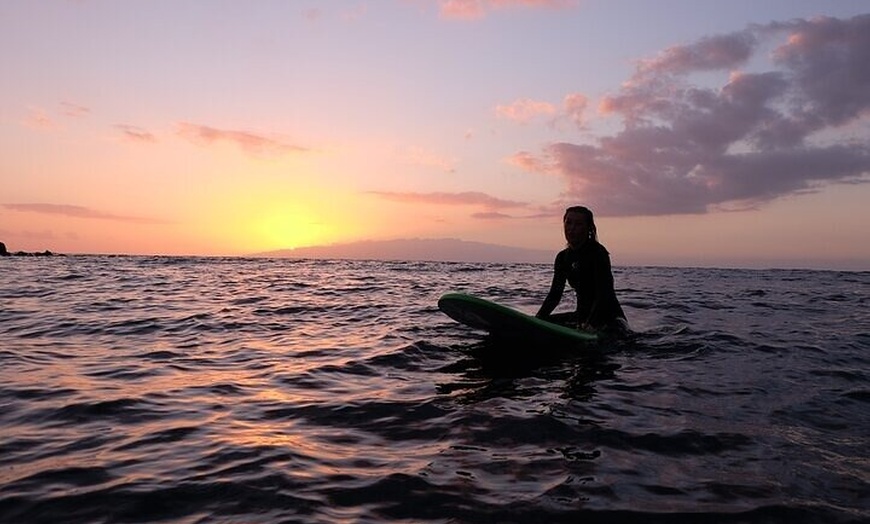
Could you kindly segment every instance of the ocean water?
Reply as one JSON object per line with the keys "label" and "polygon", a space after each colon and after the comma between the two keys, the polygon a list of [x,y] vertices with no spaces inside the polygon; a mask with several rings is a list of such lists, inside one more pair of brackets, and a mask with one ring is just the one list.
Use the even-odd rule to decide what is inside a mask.
{"label": "ocean water", "polygon": [[448,290],[469,292],[531,312],[539,306],[550,280],[548,265],[276,260],[269,259],[72,256],[0,259],[0,523],[156,522],[197,523],[485,522],[490,523],[610,522],[870,523],[870,272],[783,270],[615,268],[616,288],[636,335],[630,339],[555,351],[546,347],[493,342],[438,312],[436,299]]}

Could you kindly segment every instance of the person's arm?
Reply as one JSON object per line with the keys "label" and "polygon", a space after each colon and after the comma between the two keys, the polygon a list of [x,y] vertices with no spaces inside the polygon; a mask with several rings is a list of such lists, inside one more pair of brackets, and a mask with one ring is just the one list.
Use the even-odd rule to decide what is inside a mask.
{"label": "person's arm", "polygon": [[558,261],[554,266],[553,280],[547,295],[541,307],[535,316],[542,319],[547,319],[552,312],[560,302],[564,291],[565,284],[567,279],[567,275],[560,271]]}

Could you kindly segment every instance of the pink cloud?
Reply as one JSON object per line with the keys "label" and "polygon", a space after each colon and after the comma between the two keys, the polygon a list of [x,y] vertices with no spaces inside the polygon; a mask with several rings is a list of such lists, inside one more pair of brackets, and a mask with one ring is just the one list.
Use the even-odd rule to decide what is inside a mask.
{"label": "pink cloud", "polygon": [[90,112],[89,108],[71,102],[61,101],[59,110],[51,111],[50,112],[40,107],[28,107],[28,114],[25,118],[22,123],[29,128],[48,131],[56,131],[62,128],[56,119],[57,115],[73,118],[79,118],[87,116]]}
{"label": "pink cloud", "polygon": [[76,118],[86,116],[91,113],[90,109],[84,106],[70,102],[63,101],[61,104],[61,112],[66,116]]}
{"label": "pink cloud", "polygon": [[52,131],[58,129],[58,125],[55,121],[44,109],[36,107],[28,107],[28,114],[22,122],[26,127],[33,129],[48,131]]}
{"label": "pink cloud", "polygon": [[397,192],[371,191],[367,193],[392,201],[403,203],[416,203],[444,205],[482,206],[488,209],[523,208],[527,203],[501,199],[479,192],[461,192],[457,193],[441,192],[422,193],[414,192]]}
{"label": "pink cloud", "polygon": [[506,105],[500,105],[495,108],[496,114],[500,117],[522,123],[527,123],[536,117],[542,115],[553,115],[556,111],[555,107],[550,103],[528,99],[520,99]]}
{"label": "pink cloud", "polygon": [[[536,154],[520,151],[510,161],[535,172],[559,173],[567,183],[566,197],[595,207],[598,212],[611,215],[652,215],[707,212],[715,209],[757,206],[791,194],[816,190],[828,183],[870,183],[870,146],[866,136],[849,136],[847,129],[866,129],[870,113],[870,14],[844,20],[821,18],[755,26],[731,35],[705,38],[691,44],[669,48],[655,58],[640,63],[635,75],[617,92],[602,100],[601,110],[622,120],[621,131],[585,144],[555,143]],[[768,41],[776,46],[768,71],[742,71],[738,68],[750,61]],[[728,78],[719,86],[692,84],[694,72],[724,71]]]}
{"label": "pink cloud", "polygon": [[64,204],[32,203],[26,203],[22,204],[2,204],[3,207],[11,211],[22,212],[27,212],[54,215],[60,215],[74,218],[108,220],[128,222],[160,224],[165,222],[154,219],[140,217],[119,215],[104,212],[81,206]]}
{"label": "pink cloud", "polygon": [[114,127],[123,135],[124,139],[132,142],[151,143],[156,142],[157,138],[154,134],[136,126],[119,124]]}
{"label": "pink cloud", "polygon": [[473,218],[487,220],[499,220],[512,219],[516,218],[514,216],[498,212],[478,212],[471,215]]}
{"label": "pink cloud", "polygon": [[749,59],[757,42],[755,35],[750,32],[746,31],[727,35],[706,37],[691,45],[680,45],[671,47],[665,50],[654,59],[640,61],[638,73],[643,74],[651,74],[656,75],[665,73],[680,74],[694,71],[717,70],[727,69],[741,65]]}
{"label": "pink cloud", "polygon": [[798,117],[809,120],[821,119],[820,125],[839,125],[852,120],[857,116],[866,116],[870,110],[870,30],[870,13],[845,20],[824,17],[806,21],[801,20],[785,24],[772,24],[768,31],[786,31],[789,35],[787,42],[773,52],[776,62],[790,72],[800,89],[796,94],[796,101],[801,107],[796,112]]}
{"label": "pink cloud", "polygon": [[218,129],[213,127],[185,122],[181,122],[177,126],[179,135],[195,143],[203,145],[211,145],[218,142],[230,142],[240,147],[249,154],[269,156],[303,152],[308,152],[307,148],[287,143],[261,135],[243,131]]}
{"label": "pink cloud", "polygon": [[584,114],[588,105],[588,98],[584,95],[579,93],[567,94],[563,101],[563,109],[566,117],[579,127],[582,127],[584,123]]}
{"label": "pink cloud", "polygon": [[303,17],[309,21],[313,22],[319,20],[323,15],[322,9],[317,8],[308,8],[303,11]]}
{"label": "pink cloud", "polygon": [[508,163],[525,170],[540,173],[545,173],[557,171],[557,167],[552,163],[548,157],[543,156],[539,156],[527,151],[521,151],[516,153],[507,159]]}
{"label": "pink cloud", "polygon": [[[472,213],[468,216],[475,219],[490,220],[521,219],[538,218],[544,217],[551,218],[561,213],[563,208],[560,203],[556,208],[533,206],[526,202],[514,201],[502,199],[480,192],[432,192],[428,193],[406,192],[370,191],[366,193],[391,201],[406,204],[417,204],[451,206],[463,206],[481,208],[483,209]],[[513,210],[521,213],[516,215],[505,213],[504,210]]]}
{"label": "pink cloud", "polygon": [[498,117],[522,124],[527,124],[543,116],[550,125],[555,125],[561,120],[565,119],[582,129],[585,124],[585,113],[589,102],[587,97],[580,93],[571,93],[564,97],[560,106],[544,101],[533,100],[526,98],[516,100],[510,103],[496,106],[495,113]]}
{"label": "pink cloud", "polygon": [[439,14],[442,18],[469,20],[483,18],[488,12],[499,9],[514,7],[543,8],[564,8],[576,5],[576,0],[439,0]]}

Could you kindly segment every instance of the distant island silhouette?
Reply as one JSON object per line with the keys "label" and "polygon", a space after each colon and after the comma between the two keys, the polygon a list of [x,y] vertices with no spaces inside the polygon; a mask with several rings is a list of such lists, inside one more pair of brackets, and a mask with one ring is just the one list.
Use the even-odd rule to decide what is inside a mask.
{"label": "distant island silhouette", "polygon": [[416,239],[374,240],[277,250],[252,254],[259,257],[339,259],[362,260],[390,260],[452,262],[499,262],[522,263],[552,263],[557,249],[549,251],[497,245],[449,238],[433,239]]}

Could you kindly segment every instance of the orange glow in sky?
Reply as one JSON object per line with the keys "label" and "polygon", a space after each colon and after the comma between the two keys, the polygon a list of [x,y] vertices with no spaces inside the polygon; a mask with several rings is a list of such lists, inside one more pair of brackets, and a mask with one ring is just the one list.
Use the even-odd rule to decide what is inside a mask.
{"label": "orange glow in sky", "polygon": [[236,255],[364,240],[450,238],[556,252],[563,244],[560,216],[566,205],[584,204],[595,210],[600,236],[617,264],[718,265],[870,269],[870,210],[870,80],[862,72],[870,49],[870,12],[862,2],[710,2],[701,7],[691,0],[598,2],[519,0],[509,2],[379,1],[352,0],[213,4],[189,0],[154,4],[143,0],[95,2],[3,2],[0,10],[0,148],[0,238],[10,250],[91,253]]}

